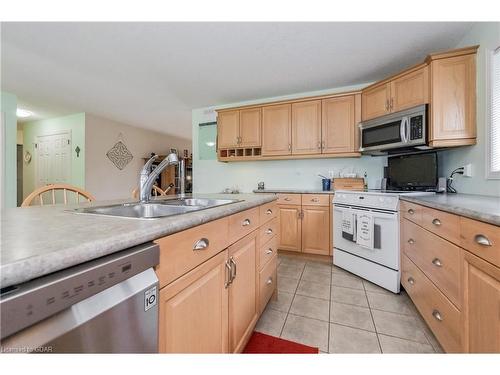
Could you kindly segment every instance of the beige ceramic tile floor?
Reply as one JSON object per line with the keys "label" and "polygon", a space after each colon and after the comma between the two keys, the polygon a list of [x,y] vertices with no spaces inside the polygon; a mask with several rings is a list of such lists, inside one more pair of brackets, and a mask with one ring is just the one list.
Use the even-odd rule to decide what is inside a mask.
{"label": "beige ceramic tile floor", "polygon": [[322,263],[302,260],[297,258],[280,255],[278,261],[278,301],[271,300],[256,326],[257,331],[319,348],[322,353],[442,353],[441,348],[405,292],[397,295],[387,291],[339,268]]}

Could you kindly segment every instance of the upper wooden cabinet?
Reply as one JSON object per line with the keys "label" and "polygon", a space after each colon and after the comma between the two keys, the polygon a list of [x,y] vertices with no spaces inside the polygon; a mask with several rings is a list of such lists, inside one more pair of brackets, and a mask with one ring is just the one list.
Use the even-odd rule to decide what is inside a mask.
{"label": "upper wooden cabinet", "polygon": [[241,110],[239,111],[240,119],[240,141],[239,145],[242,147],[261,146],[261,108],[250,108],[252,109]]}
{"label": "upper wooden cabinet", "polygon": [[[358,142],[358,133],[357,122],[359,122],[359,113],[361,108],[360,103],[360,94],[326,99],[322,101],[322,153],[342,153],[357,152],[359,147]],[[359,104],[356,107],[356,97]]]}
{"label": "upper wooden cabinet", "polygon": [[362,91],[362,117],[363,121],[382,116],[386,114],[399,111],[419,105],[428,103],[429,99],[429,75],[427,66],[423,66],[415,70],[413,70],[396,78]]}
{"label": "upper wooden cabinet", "polygon": [[262,156],[273,155],[291,155],[291,104],[280,105],[266,106],[262,108]]}
{"label": "upper wooden cabinet", "polygon": [[476,76],[475,61],[476,55],[474,49],[474,53],[453,57],[434,59],[430,61],[431,83],[431,96],[429,138],[430,145],[436,147],[443,147],[475,143],[476,133]]}
{"label": "upper wooden cabinet", "polygon": [[219,112],[217,121],[218,125],[218,148],[245,147],[250,147],[254,146],[259,147],[261,144],[261,108],[252,108],[250,109]]}
{"label": "upper wooden cabinet", "polygon": [[221,148],[237,146],[239,142],[239,127],[240,122],[239,111],[230,111],[226,112],[222,112],[218,114],[217,124],[218,128],[218,147]]}
{"label": "upper wooden cabinet", "polygon": [[320,154],[322,149],[321,144],[322,135],[321,122],[321,100],[316,100],[314,101],[310,101],[295,103],[292,104],[292,154],[296,155],[305,154]]}

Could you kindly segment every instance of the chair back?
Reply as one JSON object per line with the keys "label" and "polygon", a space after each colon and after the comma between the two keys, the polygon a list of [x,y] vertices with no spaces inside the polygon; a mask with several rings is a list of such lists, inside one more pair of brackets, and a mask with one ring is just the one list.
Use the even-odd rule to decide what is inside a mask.
{"label": "chair back", "polygon": [[[84,202],[85,201],[90,202],[96,200],[90,193],[83,190],[78,187],[67,184],[50,184],[37,189],[27,196],[25,200],[22,202],[21,207],[27,207],[33,205],[53,205],[58,204],[58,200],[61,199],[63,204]],[[69,196],[74,195],[74,199],[68,199],[68,191],[70,194]]]}

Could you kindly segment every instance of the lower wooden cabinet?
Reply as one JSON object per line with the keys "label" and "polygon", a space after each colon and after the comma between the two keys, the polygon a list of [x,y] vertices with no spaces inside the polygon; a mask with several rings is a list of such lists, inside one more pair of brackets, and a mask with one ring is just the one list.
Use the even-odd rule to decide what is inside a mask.
{"label": "lower wooden cabinet", "polygon": [[494,265],[483,260],[467,251],[463,251],[463,279],[464,301],[463,307],[464,329],[464,351],[474,353],[500,353],[500,269]]}
{"label": "lower wooden cabinet", "polygon": [[278,212],[280,227],[279,233],[280,231],[279,249],[300,252],[302,244],[302,233],[301,206],[293,205],[278,205]]}
{"label": "lower wooden cabinet", "polygon": [[233,264],[233,280],[228,288],[229,298],[229,348],[230,352],[241,352],[246,344],[259,315],[258,301],[257,258],[257,230],[228,248],[229,262]]}
{"label": "lower wooden cabinet", "polygon": [[227,250],[215,256],[167,286],[160,291],[159,306],[159,353],[228,353],[228,290],[225,286],[227,279],[226,265],[227,255]]}
{"label": "lower wooden cabinet", "polygon": [[330,213],[329,206],[302,206],[302,252],[314,254],[329,255],[330,241],[330,233],[329,229],[330,221]]}

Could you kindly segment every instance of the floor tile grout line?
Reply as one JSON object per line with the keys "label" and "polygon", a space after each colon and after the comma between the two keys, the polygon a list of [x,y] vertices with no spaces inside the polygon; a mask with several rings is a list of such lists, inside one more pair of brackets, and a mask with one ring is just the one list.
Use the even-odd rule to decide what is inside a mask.
{"label": "floor tile grout line", "polygon": [[332,285],[333,273],[333,269],[334,268],[330,267],[330,281],[329,300],[329,308],[328,321],[329,319],[328,326],[328,330],[327,349],[328,353],[330,353],[330,341],[331,325],[330,320],[331,322],[331,315],[332,295]]}
{"label": "floor tile grout line", "polygon": [[398,339],[405,341],[408,341],[414,343],[425,345],[429,345],[430,346],[434,349],[430,343],[425,343],[411,339],[405,338],[399,336],[395,336],[394,334],[383,333],[381,332],[376,334],[378,335],[376,336],[383,335],[381,336],[386,336]]}
{"label": "floor tile grout line", "polygon": [[296,296],[296,293],[299,285],[305,268],[305,263],[301,274],[301,275],[295,288],[294,291],[293,295],[292,300],[288,309],[287,314],[279,335],[280,339],[282,337],[283,331],[287,322],[290,311]]}
{"label": "floor tile grout line", "polygon": [[374,319],[372,312],[371,306],[369,301],[364,283],[362,283],[364,291],[365,291],[365,297],[367,301],[368,307],[372,321],[374,328],[376,336],[380,351],[380,353],[384,353],[381,345],[379,335]]}

